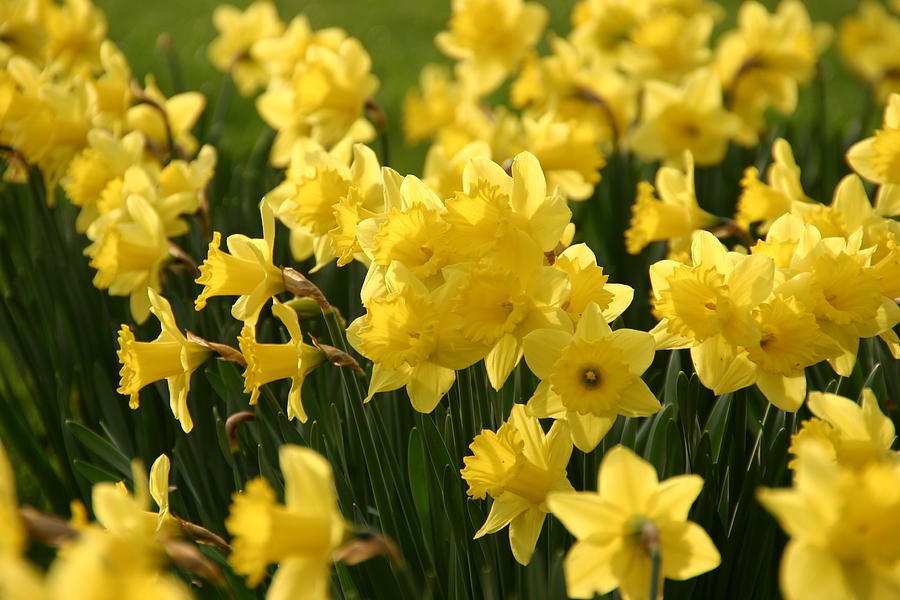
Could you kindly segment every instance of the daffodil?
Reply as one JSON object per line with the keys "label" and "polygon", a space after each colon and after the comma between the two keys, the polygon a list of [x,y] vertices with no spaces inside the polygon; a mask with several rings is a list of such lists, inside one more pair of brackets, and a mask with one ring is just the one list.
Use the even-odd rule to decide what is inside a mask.
{"label": "daffodil", "polygon": [[97,270],[92,283],[99,289],[108,289],[111,295],[129,297],[132,316],[139,324],[145,321],[151,310],[147,292],[161,289],[161,270],[166,261],[170,259],[169,242],[165,234],[164,225],[159,215],[145,198],[135,193],[127,197],[122,210],[108,213],[106,217],[93,223],[88,235],[95,241],[85,249],[84,253],[91,258],[90,266]]}
{"label": "daffodil", "polygon": [[895,439],[895,429],[893,423],[881,410],[872,389],[864,388],[861,405],[851,399],[831,393],[810,392],[807,405],[815,417],[804,422],[801,428],[792,438],[792,453],[798,454],[802,445],[811,438],[822,444],[839,464],[847,467],[858,468],[892,456],[891,447]]}
{"label": "daffodil", "polygon": [[556,492],[548,495],[547,504],[550,510],[576,538],[564,561],[568,596],[575,598],[592,598],[596,594],[606,594],[618,588],[623,598],[630,600],[648,599],[654,557],[659,561],[659,593],[661,598],[664,579],[686,580],[716,568],[720,563],[720,555],[704,529],[686,517],[704,482],[698,475],[680,475],[659,483],[655,467],[624,446],[616,446],[604,456],[598,475],[597,492]]}
{"label": "daffodil", "polygon": [[455,154],[449,155],[446,149],[439,143],[435,143],[430,146],[427,153],[423,170],[423,181],[441,198],[447,199],[452,197],[458,192],[463,192],[463,173],[470,160],[477,158],[491,159],[491,147],[486,141],[478,140],[469,143],[458,150]]}
{"label": "daffodil", "polygon": [[296,311],[286,305],[275,301],[272,308],[273,313],[280,319],[290,334],[290,341],[283,344],[257,343],[254,327],[245,326],[239,339],[241,352],[247,363],[244,374],[245,386],[244,392],[251,392],[250,404],[256,404],[262,385],[281,379],[290,378],[292,383],[287,402],[289,419],[299,418],[300,422],[306,422],[307,416],[302,403],[301,390],[305,377],[324,361],[323,353],[316,348],[302,342],[303,337]]}
{"label": "daffodil", "polygon": [[592,451],[614,423],[618,415],[638,417],[651,415],[660,409],[660,403],[640,376],[649,367],[655,353],[655,344],[651,334],[629,329],[611,330],[598,306],[591,302],[586,308],[573,333],[556,329],[541,329],[533,331],[524,338],[524,355],[529,368],[541,381],[528,403],[529,413],[539,417],[565,419],[568,423],[574,444],[584,452]]}
{"label": "daffodil", "polygon": [[676,84],[693,71],[708,64],[712,53],[708,46],[714,23],[714,19],[709,14],[698,14],[686,16],[676,11],[660,11],[644,19],[631,30],[627,44],[624,44],[619,57],[619,61],[624,71],[639,81],[658,80]]}
{"label": "daffodil", "polygon": [[867,180],[879,184],[900,184],[900,94],[892,94],[885,109],[882,129],[876,130],[875,135],[854,144],[847,152],[847,160],[851,167],[860,175]]}
{"label": "daffodil", "polygon": [[219,70],[231,74],[241,95],[249,96],[266,83],[268,78],[265,70],[250,53],[251,48],[257,41],[280,36],[284,29],[284,25],[279,19],[275,5],[268,1],[255,1],[243,12],[231,5],[218,5],[213,12],[213,22],[220,35],[208,47],[208,55],[213,65]]}
{"label": "daffodil", "polygon": [[773,163],[767,169],[767,184],[762,183],[759,178],[759,170],[755,167],[747,167],[740,182],[742,191],[738,201],[735,219],[738,225],[746,229],[753,223],[760,222],[759,231],[766,232],[776,218],[791,211],[793,203],[809,203],[813,202],[804,192],[800,181],[801,171],[794,158],[790,144],[781,137],[773,143],[772,150]]}
{"label": "daffodil", "polygon": [[435,64],[428,64],[422,69],[419,79],[420,90],[409,90],[404,100],[404,118],[403,123],[406,140],[412,145],[430,138],[440,129],[455,120],[457,106],[461,103],[464,90],[461,84],[452,80],[449,72],[445,67]]}
{"label": "daffodil", "polygon": [[475,535],[476,539],[509,526],[510,547],[517,562],[524,565],[529,563],[547,513],[546,498],[550,492],[574,490],[566,477],[566,468],[573,448],[565,423],[557,421],[546,435],[535,417],[527,415],[524,405],[514,403],[509,419],[497,431],[483,430],[469,446],[473,454],[464,458],[465,467],[459,472],[469,487],[467,494],[473,498],[483,498],[489,494],[493,499],[491,510],[485,522]]}
{"label": "daffodil", "polygon": [[838,33],[838,42],[842,57],[857,74],[873,87],[880,102],[885,102],[892,93],[900,92],[900,77],[897,72],[900,62],[897,53],[900,36],[900,19],[888,12],[881,3],[869,0],[860,3],[856,13],[845,16],[841,21]]}
{"label": "daffodil", "polygon": [[632,216],[629,227],[625,233],[626,250],[631,254],[637,254],[649,243],[662,240],[669,240],[669,258],[676,260],[685,259],[689,253],[692,231],[706,228],[716,222],[716,217],[700,208],[695,194],[693,157],[687,150],[683,160],[685,167],[683,171],[673,167],[664,166],[657,171],[656,184],[659,190],[659,199],[655,195],[653,186],[646,182],[639,183],[636,201],[632,207]]}
{"label": "daffodil", "polygon": [[119,331],[119,360],[121,364],[119,393],[130,396],[129,405],[133,410],[139,407],[139,390],[153,382],[166,378],[169,388],[171,409],[176,419],[180,421],[185,433],[192,431],[193,423],[187,404],[191,375],[212,353],[206,347],[188,341],[177,326],[169,302],[150,288],[148,292],[151,305],[150,311],[160,320],[161,333],[153,342],[137,342],[129,325],[122,325]]}
{"label": "daffodil", "polygon": [[385,269],[373,264],[363,288],[363,297],[366,313],[352,322],[347,329],[348,341],[359,353],[375,362],[366,400],[370,400],[376,393],[405,387],[413,407],[420,412],[431,412],[455,381],[455,370],[465,368],[483,358],[489,349],[487,345],[470,341],[457,329],[451,328],[450,299],[451,287],[445,284],[431,292],[402,262],[396,261]]}
{"label": "daffodil", "polygon": [[690,150],[697,165],[705,166],[715,164],[723,159],[730,139],[736,132],[740,121],[722,106],[722,91],[720,81],[710,69],[697,69],[679,88],[659,81],[651,81],[645,85],[640,122],[631,135],[631,146],[638,156],[647,161],[664,160],[669,164],[680,165],[685,150]]}
{"label": "daffodil", "polygon": [[128,129],[141,131],[154,146],[163,153],[171,147],[177,154],[192,156],[197,150],[198,142],[191,132],[206,104],[206,98],[200,92],[185,92],[166,98],[159,89],[152,75],[147,75],[143,93],[154,104],[140,103],[129,108],[126,114],[126,124]]}
{"label": "daffodil", "polygon": [[537,43],[547,22],[548,16],[546,9],[538,3],[519,0],[453,0],[448,31],[442,31],[435,37],[435,44],[444,54],[461,61],[458,73],[481,95],[489,93],[498,87],[531,47]]}
{"label": "daffodil", "polygon": [[557,256],[553,264],[554,268],[567,273],[569,280],[569,296],[560,306],[568,314],[573,323],[577,323],[590,303],[595,303],[601,311],[606,322],[611,323],[625,311],[631,303],[635,291],[628,285],[608,283],[608,275],[604,274],[603,267],[597,265],[596,257],[589,247],[583,243],[570,246]]}
{"label": "daffodil", "polygon": [[787,600],[862,598],[890,598],[900,594],[900,579],[897,574],[900,566],[900,463],[893,461],[869,463],[858,469],[848,469],[835,461],[827,446],[808,438],[798,449],[793,487],[788,489],[760,488],[756,494],[760,502],[774,516],[790,538],[781,559],[780,576],[781,592]]}
{"label": "daffodil", "polygon": [[329,597],[329,568],[332,552],[342,541],[347,527],[338,507],[331,466],[323,457],[310,449],[292,445],[283,445],[279,451],[279,461],[285,481],[285,504],[279,504],[270,485],[261,476],[247,483],[244,490],[234,495],[226,527],[233,537],[229,560],[236,572],[246,576],[248,585],[254,587],[263,580],[268,563],[280,563],[267,592],[269,597],[323,600]]}
{"label": "daffodil", "polygon": [[263,239],[252,239],[242,234],[233,234],[227,238],[228,254],[220,249],[221,234],[215,231],[209,247],[208,255],[200,267],[200,275],[195,282],[205,287],[195,301],[195,310],[203,310],[209,297],[227,295],[241,296],[232,307],[232,317],[251,325],[255,323],[264,304],[272,297],[285,289],[281,272],[272,262],[275,229],[274,216],[267,202],[263,200],[260,204],[263,232]]}

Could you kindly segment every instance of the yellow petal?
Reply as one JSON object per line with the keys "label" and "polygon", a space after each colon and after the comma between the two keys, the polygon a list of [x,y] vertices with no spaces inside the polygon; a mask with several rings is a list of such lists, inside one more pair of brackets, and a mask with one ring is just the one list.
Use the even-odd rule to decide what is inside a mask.
{"label": "yellow petal", "polygon": [[149,485],[150,494],[159,508],[161,512],[168,509],[168,491],[170,467],[170,462],[167,455],[161,454],[154,462],[150,470]]}
{"label": "yellow petal", "polygon": [[598,487],[601,498],[619,507],[627,508],[632,514],[640,514],[647,510],[649,502],[657,488],[658,482],[657,473],[653,465],[637,456],[633,451],[624,446],[618,445],[609,451],[604,457],[599,470]]}
{"label": "yellow petal", "polygon": [[528,413],[539,418],[563,418],[566,414],[566,410],[559,395],[552,391],[549,380],[544,380],[538,385],[534,393],[527,403],[527,409]]}
{"label": "yellow petal", "polygon": [[720,554],[704,529],[697,524],[689,521],[664,523],[660,528],[662,563],[662,572],[666,578],[678,580],[688,579],[716,568],[720,563]]}
{"label": "yellow petal", "polygon": [[474,536],[474,540],[484,535],[494,533],[505,527],[516,517],[523,512],[528,510],[531,505],[528,501],[515,494],[509,493],[505,493],[493,501],[491,508],[485,522]]}
{"label": "yellow petal", "polygon": [[602,595],[607,594],[619,586],[619,580],[613,573],[611,568],[612,558],[622,546],[617,541],[602,545],[586,541],[577,541],[570,549],[564,561],[567,591],[568,596],[572,598],[594,598],[595,592]]}
{"label": "yellow petal", "polygon": [[738,354],[735,349],[720,335],[715,335],[698,346],[691,348],[691,356],[696,371],[703,385],[720,395],[751,385],[756,379],[756,367],[747,357],[745,352]]}
{"label": "yellow petal", "polygon": [[546,514],[537,507],[532,507],[511,520],[509,535],[512,552],[516,561],[523,565],[528,564],[540,534]]}
{"label": "yellow petal", "polygon": [[292,556],[282,561],[273,578],[266,596],[267,600],[325,600],[329,597],[328,588],[330,563],[328,557],[318,557]]}
{"label": "yellow petal", "polygon": [[651,507],[649,511],[649,516],[654,519],[666,519],[674,521],[682,521],[686,520],[691,506],[701,491],[703,484],[703,480],[699,475],[687,474],[673,477],[662,482],[651,502]]}
{"label": "yellow petal", "polygon": [[593,543],[604,544],[609,542],[620,534],[622,525],[629,514],[620,507],[603,500],[598,494],[590,492],[558,492],[549,494],[547,498],[547,505],[553,515],[562,522],[569,532],[579,540],[589,540]]}
{"label": "yellow petal", "polygon": [[817,547],[793,540],[787,544],[781,561],[780,576],[781,589],[787,600],[842,600],[856,596],[849,588],[842,565],[834,556]]}
{"label": "yellow petal", "polygon": [[552,329],[539,329],[531,332],[523,338],[524,357],[529,368],[539,379],[548,379],[552,372],[552,367],[559,357],[562,350],[572,339],[572,335],[562,330]]}
{"label": "yellow petal", "polygon": [[411,370],[410,377],[406,389],[413,406],[418,412],[429,413],[435,408],[442,398],[449,390],[455,380],[455,371],[437,365],[426,361],[418,365]]}
{"label": "yellow petal", "polygon": [[661,404],[643,380],[638,378],[620,393],[619,400],[616,408],[619,413],[625,416],[632,417],[642,417],[654,414],[661,409]]}
{"label": "yellow petal", "polygon": [[759,371],[756,383],[758,387],[766,397],[768,401],[777,407],[787,412],[794,412],[800,408],[806,395],[806,378],[805,371],[796,376],[790,377],[775,373]]}
{"label": "yellow petal", "polygon": [[411,374],[411,370],[407,365],[403,365],[397,369],[386,369],[375,363],[373,367],[372,374],[365,402],[369,402],[376,393],[395,390],[406,385],[410,380]]}
{"label": "yellow petal", "polygon": [[572,440],[576,447],[583,452],[589,452],[593,451],[615,422],[616,414],[605,415],[601,417],[593,414],[586,414],[582,415],[574,411],[570,411],[565,415],[570,429]]}
{"label": "yellow petal", "polygon": [[490,383],[495,390],[499,390],[503,385],[511,372],[518,363],[522,356],[522,342],[512,334],[505,334],[491,350],[485,358],[485,365]]}

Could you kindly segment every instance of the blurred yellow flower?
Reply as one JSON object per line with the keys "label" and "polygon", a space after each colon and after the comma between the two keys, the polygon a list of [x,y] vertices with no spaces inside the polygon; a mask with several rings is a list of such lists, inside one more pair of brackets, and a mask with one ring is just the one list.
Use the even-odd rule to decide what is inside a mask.
{"label": "blurred yellow flower", "polygon": [[215,7],[212,18],[219,35],[209,45],[207,55],[215,68],[231,75],[240,93],[245,96],[251,95],[268,82],[268,73],[250,52],[251,47],[260,40],[279,37],[283,32],[285,26],[279,19],[275,5],[268,1],[255,1],[243,12],[231,5],[220,5]]}
{"label": "blurred yellow flower", "polygon": [[466,491],[471,498],[484,498],[486,494],[493,498],[490,512],[475,538],[498,531],[509,525],[510,546],[517,562],[524,565],[529,563],[548,511],[546,504],[547,495],[552,492],[573,491],[565,470],[573,448],[565,422],[556,421],[548,433],[544,433],[537,419],[526,414],[524,404],[514,404],[509,419],[496,431],[484,430],[474,438],[469,447],[473,454],[464,458],[465,467],[459,472],[470,488]]}
{"label": "blurred yellow flower", "polygon": [[875,135],[854,144],[847,152],[847,160],[851,167],[861,176],[868,181],[879,184],[900,184],[900,94],[892,94],[885,109],[882,129],[876,130]]}
{"label": "blurred yellow flower", "polygon": [[631,134],[631,147],[642,159],[648,161],[663,160],[668,164],[683,167],[682,162],[685,150],[690,150],[697,165],[706,166],[720,162],[724,157],[729,141],[737,131],[739,120],[722,107],[722,89],[719,80],[711,70],[705,68],[694,71],[679,88],[660,81],[651,81],[645,84],[640,122]]}
{"label": "blurred yellow flower", "polygon": [[458,68],[458,76],[480,95],[489,93],[498,87],[524,57],[527,51],[537,43],[542,34],[548,18],[547,10],[538,3],[519,0],[453,0],[451,16],[447,31],[440,32],[435,39],[435,44],[444,54],[460,61]]}
{"label": "blurred yellow flower", "polygon": [[282,445],[279,451],[279,460],[285,483],[285,504],[277,503],[275,494],[265,479],[260,477],[247,482],[244,491],[234,494],[226,527],[233,537],[229,561],[237,573],[245,575],[249,586],[254,587],[263,580],[268,563],[280,563],[267,592],[269,598],[293,598],[299,600],[324,600],[329,597],[329,568],[332,552],[342,541],[347,527],[338,507],[331,466],[322,456],[310,449],[293,445]]}
{"label": "blurred yellow flower", "polygon": [[577,540],[569,550],[564,563],[568,596],[575,598],[592,598],[597,593],[606,594],[618,588],[622,596],[630,600],[646,600],[649,595],[653,555],[659,556],[659,593],[662,598],[664,579],[685,580],[714,569],[720,564],[720,555],[704,529],[686,517],[704,482],[698,475],[680,475],[659,483],[655,467],[624,446],[616,446],[604,456],[598,475],[597,492],[556,492],[548,495],[547,506]]}

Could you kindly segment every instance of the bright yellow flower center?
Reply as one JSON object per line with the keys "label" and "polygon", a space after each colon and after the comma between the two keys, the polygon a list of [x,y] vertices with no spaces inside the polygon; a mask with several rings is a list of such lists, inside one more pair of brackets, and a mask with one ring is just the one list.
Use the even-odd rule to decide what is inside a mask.
{"label": "bright yellow flower center", "polygon": [[621,351],[607,340],[603,339],[592,341],[574,338],[563,350],[552,368],[550,379],[551,389],[561,397],[563,405],[569,410],[582,414],[607,415],[611,412],[615,412],[621,393],[632,384],[634,377],[627,364]]}
{"label": "bright yellow flower center", "polygon": [[605,288],[609,276],[604,274],[602,266],[590,265],[582,267],[575,261],[565,256],[559,256],[554,264],[554,267],[567,273],[569,277],[571,291],[568,300],[562,304],[562,308],[571,315],[581,316],[589,302],[595,302],[601,310],[605,310],[610,304],[613,299],[613,294]]}
{"label": "bright yellow flower center", "polygon": [[314,235],[324,235],[337,226],[334,211],[335,205],[342,198],[347,196],[350,185],[350,181],[344,178],[340,173],[333,169],[320,167],[314,177],[304,178],[298,183],[297,192],[292,201],[290,214],[296,222],[308,228]]}
{"label": "bright yellow flower center", "polygon": [[681,264],[673,273],[669,280],[669,288],[660,291],[659,299],[655,301],[654,311],[658,318],[669,318],[669,331],[693,338],[700,342],[722,331],[721,323],[730,309],[727,287],[724,282],[724,276],[713,267],[689,267]]}
{"label": "bright yellow flower center", "polygon": [[763,221],[771,221],[786,213],[790,212],[790,200],[787,195],[763,183],[759,178],[759,170],[755,167],[747,167],[740,183],[742,190],[737,206],[736,222],[745,229],[752,223]]}
{"label": "bright yellow flower center", "polygon": [[856,258],[843,252],[835,256],[824,254],[818,257],[810,269],[820,290],[820,295],[814,311],[816,317],[842,325],[860,322],[874,318],[881,303],[878,282],[872,274],[863,269]]}
{"label": "bright yellow flower center", "polygon": [[97,244],[90,248],[91,256],[90,266],[97,270],[93,282],[99,289],[110,288],[121,273],[142,272],[148,277],[157,269],[168,254],[167,250],[153,239],[148,239],[141,236],[142,232],[134,226],[123,232],[118,228],[126,225],[107,228]]}
{"label": "bright yellow flower center", "polygon": [[450,226],[453,238],[459,241],[459,250],[468,255],[476,256],[490,250],[508,229],[511,217],[510,198],[501,191],[499,187],[483,180],[471,185],[468,193],[458,192],[445,202],[447,210],[445,220]]}
{"label": "bright yellow flower center", "polygon": [[651,242],[669,239],[689,235],[692,229],[688,211],[684,207],[663,202],[655,197],[653,186],[647,182],[639,182],[636,201],[632,208],[632,216],[629,229],[625,233],[625,238],[627,251],[632,254],[637,254],[647,245]]}
{"label": "bright yellow flower center", "polygon": [[506,486],[523,467],[526,460],[523,453],[524,443],[518,430],[509,423],[504,423],[497,431],[483,430],[469,446],[474,455],[464,458],[464,468],[460,473],[469,486],[468,495],[474,498],[484,498],[487,493],[495,498],[502,494]]}

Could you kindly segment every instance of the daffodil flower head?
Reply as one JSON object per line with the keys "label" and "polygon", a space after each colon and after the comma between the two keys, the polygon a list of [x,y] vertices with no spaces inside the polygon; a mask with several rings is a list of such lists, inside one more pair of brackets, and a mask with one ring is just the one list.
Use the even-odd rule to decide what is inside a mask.
{"label": "daffodil flower head", "polygon": [[248,585],[253,587],[261,583],[269,563],[280,563],[268,591],[273,597],[293,597],[323,599],[327,597],[331,554],[345,536],[346,524],[338,509],[331,466],[322,456],[310,449],[292,445],[283,445],[279,452],[279,461],[285,480],[285,504],[278,504],[272,487],[262,478],[253,479],[246,485],[245,490],[234,495],[226,527],[233,537],[230,561],[236,572],[246,576]]}
{"label": "daffodil flower head", "polygon": [[900,21],[879,2],[867,0],[860,3],[856,13],[847,15],[841,20],[838,32],[838,43],[842,58],[854,72],[873,87],[879,102],[885,103],[892,93],[900,92],[900,82],[897,75],[898,58],[896,53],[897,41],[900,37]]}
{"label": "daffodil flower head", "polygon": [[632,216],[629,227],[625,233],[626,250],[631,254],[638,254],[645,246],[654,241],[669,240],[669,257],[675,260],[686,257],[689,252],[691,236],[694,230],[702,229],[715,223],[716,217],[700,208],[695,195],[693,158],[690,151],[685,151],[683,161],[685,165],[684,170],[665,166],[657,171],[656,184],[659,189],[660,199],[655,196],[653,187],[647,182],[640,182],[638,186],[637,197],[632,209]]}
{"label": "daffodil flower head", "polygon": [[900,94],[891,94],[885,110],[882,129],[877,130],[874,136],[863,140],[853,145],[847,152],[847,161],[854,170],[865,179],[871,182],[881,184],[900,184]]}
{"label": "daffodil flower head", "polygon": [[894,574],[900,563],[900,520],[897,516],[900,505],[900,465],[895,461],[872,461],[855,468],[849,468],[836,461],[827,444],[809,437],[800,444],[795,444],[794,486],[786,489],[759,488],[756,496],[765,509],[773,515],[790,538],[782,556],[780,570],[780,587],[785,600],[803,600],[828,597],[845,598],[892,597],[900,593],[900,584]]}
{"label": "daffodil flower head", "polygon": [[209,59],[217,69],[232,76],[241,94],[248,97],[268,81],[267,72],[250,52],[251,47],[258,41],[281,36],[285,26],[279,19],[275,5],[267,1],[255,1],[243,12],[231,5],[218,5],[213,12],[213,22],[220,35],[209,45],[208,52]]}
{"label": "daffodil flower head", "polygon": [[706,532],[697,524],[687,520],[688,511],[702,489],[703,481],[698,475],[680,475],[659,483],[655,467],[624,446],[616,446],[605,455],[598,471],[598,492],[556,492],[548,495],[547,504],[550,510],[576,538],[564,561],[568,596],[575,598],[592,598],[597,593],[606,594],[617,588],[625,599],[647,599],[652,569],[651,553],[658,552],[660,564],[660,597],[664,579],[686,580],[716,568],[720,562],[720,556]]}
{"label": "daffodil flower head", "polygon": [[526,335],[523,341],[525,358],[530,370],[542,380],[528,403],[529,412],[539,417],[563,418],[568,421],[574,444],[585,453],[593,450],[620,414],[632,417],[647,416],[660,410],[660,403],[640,377],[649,366],[655,353],[655,342],[649,333],[628,329],[612,331],[596,303],[590,303],[576,326],[574,334],[559,329],[538,329]]}
{"label": "daffodil flower head", "polygon": [[91,257],[90,265],[97,270],[93,282],[98,289],[108,289],[111,295],[130,296],[130,308],[135,321],[142,324],[150,314],[147,291],[161,288],[160,273],[163,266],[170,257],[169,245],[160,216],[143,196],[133,194],[128,196],[123,210],[111,213],[101,220],[94,223],[89,233],[95,241],[85,249],[85,254]]}
{"label": "daffodil flower head", "polygon": [[186,433],[191,431],[193,424],[187,403],[191,375],[211,354],[210,350],[199,344],[189,342],[177,327],[169,302],[151,288],[148,292],[152,313],[159,319],[162,330],[157,339],[151,342],[137,342],[129,325],[122,325],[118,337],[119,345],[118,356],[121,363],[119,393],[130,396],[129,406],[134,409],[139,407],[139,390],[153,382],[166,379],[169,387],[171,409],[176,419],[180,421],[183,429]]}
{"label": "daffodil flower head", "polygon": [[538,3],[518,0],[453,0],[449,31],[442,31],[435,37],[435,43],[444,54],[461,61],[458,71],[461,79],[468,81],[470,86],[481,95],[489,93],[499,86],[531,47],[537,43],[547,22],[548,16],[546,9]]}
{"label": "daffodil flower head", "polygon": [[719,78],[709,68],[697,69],[679,88],[660,81],[650,81],[645,86],[643,99],[642,120],[632,134],[631,144],[635,152],[646,161],[662,160],[679,167],[685,150],[691,151],[696,164],[705,166],[719,163],[724,157],[729,141],[735,133],[739,124],[738,118],[722,107],[722,90]]}
{"label": "daffodil flower head", "polygon": [[766,174],[767,184],[762,183],[759,179],[759,170],[748,166],[740,183],[742,190],[737,206],[736,222],[743,228],[748,228],[751,223],[761,222],[758,230],[765,232],[777,218],[791,211],[791,207],[799,203],[810,203],[814,202],[804,192],[801,182],[801,171],[795,160],[790,144],[781,137],[773,143],[772,150],[773,163],[768,167]]}
{"label": "daffodil flower head", "polygon": [[154,102],[156,106],[152,106],[146,103],[137,104],[128,109],[126,116],[127,129],[141,131],[153,145],[160,149],[166,149],[170,143],[176,146],[185,155],[192,156],[197,150],[198,142],[191,132],[206,104],[206,98],[199,92],[184,92],[167,99],[159,89],[153,76],[148,74],[145,84],[144,94]]}
{"label": "daffodil flower head", "polygon": [[416,144],[434,135],[437,131],[455,120],[457,106],[461,103],[464,89],[460,83],[454,81],[448,69],[442,65],[429,63],[423,68],[419,77],[420,90],[410,90],[404,98],[403,111],[404,115],[403,124],[405,137],[408,143]]}
{"label": "daffodil flower head", "polygon": [[634,290],[628,285],[608,283],[608,276],[604,272],[602,267],[597,265],[596,257],[589,247],[584,243],[569,246],[557,257],[552,266],[568,275],[570,294],[560,307],[566,311],[574,324],[578,322],[588,305],[593,302],[600,308],[607,323],[611,323],[627,309],[633,298]]}
{"label": "daffodil flower head", "polygon": [[201,310],[206,306],[207,298],[215,296],[241,296],[232,307],[232,317],[251,325],[255,323],[264,304],[272,297],[285,289],[281,272],[272,262],[275,229],[274,214],[265,199],[260,205],[263,229],[263,239],[252,239],[238,233],[227,238],[228,254],[220,249],[221,233],[215,232],[209,246],[208,255],[200,267],[200,275],[195,282],[205,287],[195,301],[195,310]]}
{"label": "daffodil flower head", "polygon": [[487,493],[494,499],[491,510],[484,524],[475,535],[475,539],[510,525],[510,543],[515,559],[521,564],[528,564],[541,530],[547,510],[546,499],[550,492],[573,490],[567,479],[566,467],[573,450],[566,423],[557,421],[545,435],[537,419],[527,414],[524,405],[514,403],[509,419],[497,431],[483,430],[469,446],[473,454],[465,458],[461,475],[469,486],[468,495],[473,498],[484,498]]}
{"label": "daffodil flower head", "polygon": [[290,378],[292,383],[288,398],[288,419],[299,418],[301,422],[306,422],[307,416],[302,403],[301,390],[305,377],[325,360],[321,350],[302,342],[302,333],[296,312],[287,305],[277,302],[272,307],[273,312],[287,328],[291,338],[289,342],[282,344],[257,343],[254,327],[245,326],[239,338],[240,348],[247,364],[244,374],[245,386],[243,391],[251,393],[250,404],[256,404],[260,393],[260,387],[267,383],[281,379]]}
{"label": "daffodil flower head", "polygon": [[[862,405],[848,398],[830,393],[810,392],[807,404],[815,417],[803,423],[801,428],[792,438],[791,454],[797,454],[810,437],[821,444],[839,464],[851,468],[861,468],[873,462],[889,459],[896,455],[890,450],[896,436],[893,421],[884,415],[872,390],[867,388],[862,391]],[[796,461],[792,461],[788,466],[793,467]]]}

